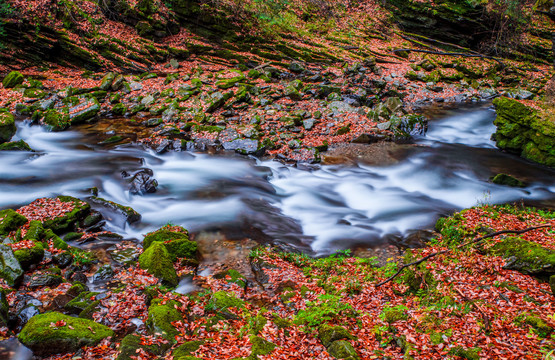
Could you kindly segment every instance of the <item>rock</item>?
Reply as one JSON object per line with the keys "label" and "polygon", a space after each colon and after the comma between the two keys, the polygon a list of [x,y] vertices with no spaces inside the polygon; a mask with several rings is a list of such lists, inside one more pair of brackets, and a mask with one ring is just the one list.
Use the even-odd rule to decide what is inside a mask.
{"label": "rock", "polygon": [[99,86],[100,90],[107,91],[110,89],[112,84],[113,84],[114,80],[116,77],[116,73],[112,72],[109,72],[105,74],[101,81],[101,85]]}
{"label": "rock", "polygon": [[174,58],[170,59],[170,66],[174,69],[178,69],[180,66],[179,62]]}
{"label": "rock", "polygon": [[284,96],[288,97],[292,100],[298,101],[302,100],[302,96],[296,88],[292,85],[288,85],[285,89],[284,92]]}
{"label": "rock", "polygon": [[249,338],[252,345],[251,350],[251,354],[255,359],[259,356],[267,355],[273,352],[276,346],[275,344],[264,339],[258,336],[252,335]]}
{"label": "rock", "polygon": [[176,240],[189,240],[188,233],[184,228],[181,228],[181,231],[173,231],[167,230],[162,228],[156,231],[150,233],[146,235],[143,241],[143,249],[147,249],[155,242],[168,242]]}
{"label": "rock", "polygon": [[45,252],[42,243],[35,243],[33,247],[28,248],[24,248],[14,251],[14,255],[19,262],[21,266],[24,270],[28,270],[31,265],[38,264],[43,260]]}
{"label": "rock", "polygon": [[501,173],[490,178],[490,181],[495,184],[508,186],[513,187],[525,187],[526,185],[525,183],[510,175]]}
{"label": "rock", "polygon": [[142,98],[140,103],[146,107],[149,107],[155,100],[155,98],[150,94]]}
{"label": "rock", "polygon": [[357,353],[353,346],[348,341],[344,340],[336,340],[329,346],[328,351],[329,354],[337,359],[355,360],[359,360],[360,358]]}
{"label": "rock", "polygon": [[0,109],[0,144],[7,142],[11,139],[16,132],[16,128],[14,116],[9,112],[5,109]]}
{"label": "rock", "polygon": [[46,313],[34,316],[25,326],[17,338],[26,346],[31,349],[36,356],[47,356],[58,353],[69,353],[74,352],[85,346],[94,346],[104,339],[114,335],[113,331],[107,327],[90,320],[75,318],[55,312]]}
{"label": "rock", "polygon": [[220,312],[224,312],[230,308],[237,308],[241,309],[245,307],[244,301],[238,298],[232,293],[228,293],[224,291],[218,291],[213,294],[209,300],[208,307]]}
{"label": "rock", "polygon": [[152,177],[152,170],[141,170],[136,173],[133,177],[131,181],[130,192],[132,194],[137,194],[141,195],[147,193],[152,193],[156,192],[158,184],[157,180]]}
{"label": "rock", "polygon": [[391,97],[387,99],[384,104],[385,106],[389,111],[389,112],[393,114],[394,113],[401,109],[402,105],[402,101],[397,97]]}
{"label": "rock", "polygon": [[112,268],[109,264],[105,264],[99,268],[93,276],[93,282],[108,280],[113,278],[115,274],[114,270]]}
{"label": "rock", "polygon": [[11,209],[0,210],[0,236],[7,236],[11,232],[17,230],[21,226],[27,222],[27,218],[22,215]]}
{"label": "rock", "polygon": [[65,112],[59,112],[55,109],[48,109],[44,114],[42,121],[44,124],[48,125],[52,131],[61,131],[66,129],[70,124],[70,120],[69,115]]}
{"label": "rock", "polygon": [[346,339],[353,340],[356,338],[350,334],[346,329],[340,326],[334,326],[323,324],[318,329],[318,336],[320,340],[325,347],[329,347],[334,341],[338,340],[342,340]]}
{"label": "rock", "polygon": [[109,200],[104,199],[96,196],[91,196],[90,201],[94,203],[105,207],[111,210],[116,212],[125,217],[126,221],[129,223],[133,223],[141,219],[141,215],[131,207],[122,205]]}
{"label": "rock", "polygon": [[340,113],[338,114],[349,112],[356,112],[355,108],[352,107],[346,103],[342,101],[333,101],[327,106],[336,113]]}
{"label": "rock", "polygon": [[90,98],[69,109],[69,117],[72,125],[79,124],[91,119],[97,115],[100,110],[100,104],[96,98]]}
{"label": "rock", "polygon": [[37,307],[36,305],[27,303],[23,308],[22,308],[17,312],[16,321],[16,327],[20,329],[24,327],[29,321],[29,320],[35,316],[40,314],[40,312]]}
{"label": "rock", "polygon": [[0,291],[0,327],[3,327],[8,325],[9,315],[9,305],[7,299],[6,293],[2,288]]}
{"label": "rock", "polygon": [[555,275],[551,275],[549,279],[549,284],[552,292],[555,296]]}
{"label": "rock", "polygon": [[306,130],[310,130],[314,127],[316,120],[317,119],[312,118],[308,118],[310,119],[303,120],[303,126],[305,129]]}
{"label": "rock", "polygon": [[[155,342],[157,343],[150,345],[141,345],[142,337],[138,335],[134,334],[129,334],[122,339],[119,349],[119,354],[116,360],[131,360],[137,358],[137,350],[141,349],[152,355],[157,356],[162,356],[172,345],[168,343]],[[174,360],[178,360],[180,359],[174,356]]]}
{"label": "rock", "polygon": [[535,94],[531,92],[526,90],[520,89],[519,90],[515,90],[507,92],[506,94],[509,98],[513,98],[519,100],[528,100],[533,98]]}
{"label": "rock", "polygon": [[250,139],[236,139],[232,141],[223,142],[222,145],[225,150],[233,150],[240,153],[245,154],[251,154],[255,153],[258,149],[258,141]]}
{"label": "rock", "polygon": [[175,301],[167,301],[159,299],[154,299],[151,304],[148,310],[148,316],[145,324],[148,330],[153,334],[158,334],[167,340],[173,343],[176,341],[175,336],[179,334],[176,328],[170,323],[183,320],[183,315],[174,307],[181,305]]}
{"label": "rock", "polygon": [[228,89],[234,87],[236,84],[245,80],[245,76],[243,74],[239,73],[238,74],[238,75],[234,77],[226,79],[221,79],[217,81],[216,82],[216,86],[221,89]]}
{"label": "rock", "polygon": [[289,66],[289,70],[295,73],[300,73],[304,71],[305,69],[300,63],[296,62],[292,62]]}
{"label": "rock", "polygon": [[507,259],[505,269],[515,270],[527,275],[555,274],[555,251],[541,246],[537,243],[531,242],[514,237],[509,237],[494,245],[489,251],[491,254],[502,256]]}
{"label": "rock", "polygon": [[131,265],[136,263],[140,254],[137,248],[130,247],[130,248],[121,249],[117,249],[109,252],[110,255],[113,260],[119,263],[127,265]]}
{"label": "rock", "polygon": [[96,301],[96,296],[100,293],[88,291],[82,291],[86,288],[81,284],[81,288],[74,290],[74,293],[79,291],[78,295],[73,299],[67,303],[64,307],[65,310],[73,314],[79,314],[87,308]]}
{"label": "rock", "polygon": [[122,88],[125,81],[125,77],[121,74],[118,74],[114,79],[110,87],[111,90],[113,91],[117,91],[121,89]]}
{"label": "rock", "polygon": [[4,279],[10,286],[14,286],[19,283],[22,278],[23,274],[23,270],[21,266],[10,247],[6,245],[0,244],[0,278]]}
{"label": "rock", "polygon": [[57,274],[47,273],[40,274],[33,274],[29,283],[28,288],[36,288],[46,286],[51,287],[55,287],[59,285],[63,282],[63,277]]}
{"label": "rock", "polygon": [[334,102],[338,102],[342,101],[342,96],[340,94],[333,92],[327,96],[327,101]]}
{"label": "rock", "polygon": [[7,143],[0,144],[0,151],[25,151],[34,152],[34,151],[25,141],[21,140],[17,141],[11,142],[5,142]]}
{"label": "rock", "polygon": [[226,100],[226,97],[220,92],[214,92],[214,93],[210,95],[210,102],[208,107],[206,111],[209,113],[213,112],[223,106]]}
{"label": "rock", "polygon": [[139,263],[140,267],[146,270],[151,274],[172,286],[176,286],[178,283],[178,278],[172,262],[171,257],[163,243],[157,242],[153,242],[139,257]]}
{"label": "rock", "polygon": [[203,343],[204,345],[204,341],[188,341],[179,346],[173,350],[172,354],[171,354],[174,360],[190,360],[191,358],[192,353],[198,350]]}
{"label": "rock", "polygon": [[134,82],[129,83],[129,87],[131,91],[138,91],[143,89],[143,85],[141,83],[133,81]]}
{"label": "rock", "polygon": [[43,227],[50,229],[56,233],[67,231],[71,231],[78,227],[80,222],[90,213],[90,205],[79,199],[69,196],[58,196],[56,199],[64,203],[71,210],[64,214],[56,217],[52,219],[48,219],[43,222]]}
{"label": "rock", "polygon": [[387,122],[380,123],[376,125],[378,129],[383,130],[389,130],[391,126],[391,121],[385,121]]}
{"label": "rock", "polygon": [[12,71],[3,79],[2,83],[5,89],[6,88],[13,88],[17,86],[22,84],[24,81],[24,77],[20,72],[16,71]]}
{"label": "rock", "polygon": [[66,251],[67,252],[62,252],[58,254],[52,255],[52,260],[58,267],[63,269],[70,265],[73,261],[73,255],[70,253]]}

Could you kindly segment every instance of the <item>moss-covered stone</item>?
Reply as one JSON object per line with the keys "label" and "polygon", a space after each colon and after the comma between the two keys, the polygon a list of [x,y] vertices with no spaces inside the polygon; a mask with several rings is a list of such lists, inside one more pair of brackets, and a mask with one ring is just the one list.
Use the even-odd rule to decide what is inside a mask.
{"label": "moss-covered stone", "polygon": [[519,271],[525,274],[537,275],[542,274],[555,274],[555,251],[543,247],[536,243],[527,241],[514,237],[509,237],[494,245],[489,251],[492,255],[499,255],[508,259],[505,268]]}
{"label": "moss-covered stone", "polygon": [[7,142],[11,139],[16,132],[16,128],[14,116],[9,112],[5,109],[0,109],[0,144]]}
{"label": "moss-covered stone", "polygon": [[477,347],[473,348],[465,348],[461,346],[456,346],[449,350],[449,354],[461,357],[461,358],[469,360],[477,360],[481,359],[479,354],[481,350],[482,349]]}
{"label": "moss-covered stone", "polygon": [[52,131],[62,131],[68,128],[70,124],[70,118],[68,113],[59,111],[55,109],[49,109],[43,113],[43,117],[42,119],[43,123],[49,126]]}
{"label": "moss-covered stone", "polygon": [[177,258],[196,259],[197,247],[197,243],[189,240],[183,239],[177,239],[164,244],[172,258],[172,261],[175,261]]}
{"label": "moss-covered stone", "polygon": [[6,88],[13,88],[17,86],[22,84],[24,81],[24,77],[20,72],[16,71],[12,71],[3,79],[2,83],[5,89]]}
{"label": "moss-covered stone", "polygon": [[24,90],[23,96],[28,98],[43,99],[48,94],[44,91],[39,89],[33,88],[29,88]]}
{"label": "moss-covered stone", "polygon": [[188,234],[184,228],[182,232],[173,231],[162,229],[153,232],[146,235],[143,241],[143,248],[148,249],[153,242],[166,242],[179,239],[189,240]]}
{"label": "moss-covered stone", "polygon": [[44,227],[50,229],[56,233],[73,230],[79,226],[79,222],[89,214],[90,210],[90,205],[76,198],[69,196],[58,196],[57,199],[64,203],[67,203],[67,206],[72,208],[72,210],[62,215],[52,219],[48,219],[43,222]]}
{"label": "moss-covered stone", "polygon": [[500,173],[491,178],[492,183],[500,185],[504,185],[512,187],[524,187],[525,185],[523,182],[512,176],[507,174]]}
{"label": "moss-covered stone", "polygon": [[177,321],[183,320],[183,315],[175,307],[180,305],[175,301],[167,301],[159,299],[154,299],[151,304],[148,310],[148,316],[145,324],[146,326],[152,334],[157,334],[171,342],[176,342],[175,336],[179,334],[176,328],[170,323]]}
{"label": "moss-covered stone", "polygon": [[30,152],[34,151],[26,142],[22,140],[18,140],[18,141],[9,142],[1,144],[0,145],[0,151],[30,151]]}
{"label": "moss-covered stone", "polygon": [[37,220],[33,220],[29,222],[29,226],[25,235],[22,240],[26,240],[39,241],[43,238],[44,233],[44,229],[42,224],[43,223]]}
{"label": "moss-covered stone", "polygon": [[337,359],[358,360],[360,359],[356,351],[350,342],[343,340],[337,340],[332,342],[328,349],[329,354]]}
{"label": "moss-covered stone", "polygon": [[32,317],[22,330],[18,337],[19,341],[32,350],[35,356],[47,356],[58,353],[65,353],[74,352],[85,346],[95,345],[104,339],[114,335],[113,331],[107,327],[90,320],[84,319],[76,318],[56,312],[50,312]]}
{"label": "moss-covered stone", "polygon": [[217,279],[224,279],[228,281],[226,282],[234,283],[238,284],[240,287],[244,287],[246,284],[247,280],[245,276],[236,270],[234,269],[230,269],[225,271],[224,271],[214,274],[213,277]]}
{"label": "moss-covered stone", "polygon": [[27,222],[27,218],[22,215],[11,209],[8,209],[0,211],[0,236],[6,236],[11,232],[17,230],[21,226]]}
{"label": "moss-covered stone", "polygon": [[88,290],[88,287],[84,284],[78,281],[77,281],[70,287],[66,293],[66,295],[67,295],[74,298],[76,297],[80,294]]}
{"label": "moss-covered stone", "polygon": [[71,313],[75,314],[79,314],[93,303],[96,299],[97,292],[86,291],[82,291],[73,299],[67,303],[64,307],[65,310]]}
{"label": "moss-covered stone", "polygon": [[536,333],[541,337],[547,338],[553,331],[553,328],[543,320],[539,317],[534,315],[525,315],[521,322],[530,326],[533,328],[535,333]]}
{"label": "moss-covered stone", "polygon": [[204,344],[204,341],[188,341],[177,347],[172,353],[174,360],[189,360],[190,357],[191,359],[191,354],[196,351],[200,348],[200,346]]}
{"label": "moss-covered stone", "polygon": [[140,267],[146,270],[151,274],[157,277],[170,285],[175,286],[178,284],[178,278],[172,262],[171,257],[163,243],[155,242],[139,256],[139,263]]}
{"label": "moss-covered stone", "polygon": [[356,338],[350,334],[347,329],[340,326],[333,326],[325,324],[320,326],[318,330],[318,336],[320,340],[325,347],[329,347],[334,341],[338,340],[342,340],[346,339],[353,340]]}
{"label": "moss-covered stone", "polygon": [[40,263],[43,260],[45,252],[42,244],[38,243],[31,246],[33,247],[27,248],[19,249],[14,252],[14,255],[19,262],[22,268],[26,271],[32,265]]}
{"label": "moss-covered stone", "polygon": [[112,201],[101,198],[96,196],[92,196],[91,199],[92,202],[101,205],[117,212],[123,215],[128,223],[133,223],[141,219],[141,215],[131,207],[122,205]]}
{"label": "moss-covered stone", "polygon": [[124,115],[127,111],[127,107],[122,103],[117,103],[119,104],[115,104],[112,108],[112,113],[115,115],[120,116]]}
{"label": "moss-covered stone", "polygon": [[22,278],[23,274],[23,270],[20,265],[11,248],[6,245],[0,244],[0,278],[4,279],[10,286],[15,286]]}
{"label": "moss-covered stone", "polygon": [[[119,349],[119,354],[116,360],[131,360],[137,357],[137,349],[141,349],[152,355],[159,356],[163,355],[167,351],[171,345],[167,343],[158,342],[152,345],[145,345],[141,344],[141,336],[134,334],[129,334],[122,339]],[[178,359],[174,357],[174,360],[178,360]]]}
{"label": "moss-covered stone", "polygon": [[249,338],[252,345],[251,350],[251,357],[257,358],[260,355],[267,355],[273,352],[276,346],[275,344],[264,339],[258,336],[252,335]]}
{"label": "moss-covered stone", "polygon": [[218,291],[213,294],[210,299],[209,303],[207,307],[210,309],[218,311],[224,311],[230,308],[244,308],[244,301],[238,298],[232,293],[228,293],[224,291]]}
{"label": "moss-covered stone", "polygon": [[104,91],[108,91],[111,87],[111,86],[115,79],[117,75],[116,73],[112,72],[107,72],[103,77],[101,81],[101,84],[99,88]]}

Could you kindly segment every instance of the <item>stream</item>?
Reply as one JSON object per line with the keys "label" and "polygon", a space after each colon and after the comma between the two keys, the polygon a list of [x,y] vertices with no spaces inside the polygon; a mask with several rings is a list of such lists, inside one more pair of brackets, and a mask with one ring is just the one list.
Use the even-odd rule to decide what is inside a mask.
{"label": "stream", "polygon": [[[279,243],[317,254],[325,254],[348,248],[369,248],[386,243],[412,246],[411,237],[420,230],[432,228],[437,218],[477,204],[519,201],[536,206],[555,206],[555,171],[497,150],[490,138],[495,129],[493,122],[495,111],[485,106],[448,111],[430,123],[427,135],[416,138],[393,164],[378,165],[361,162],[354,165],[288,166],[276,161],[266,161],[235,155],[210,155],[205,153],[177,152],[160,155],[136,145],[129,144],[112,147],[99,145],[98,139],[83,129],[56,133],[44,131],[41,127],[20,123],[15,140],[24,139],[38,153],[6,152],[0,153],[0,208],[17,207],[31,202],[37,198],[64,194],[84,198],[90,195],[89,188],[98,187],[100,197],[132,207],[142,215],[142,220],[131,226],[115,218],[107,223],[106,229],[119,233],[128,239],[142,239],[141,235],[169,223],[185,226],[192,234],[207,231],[221,232],[231,239],[251,238],[259,242]],[[151,168],[159,185],[157,193],[141,195],[130,195],[128,181],[122,177],[122,171],[134,172],[142,168]],[[498,173],[508,173],[527,183],[526,188],[512,188],[489,183],[487,179]]]}

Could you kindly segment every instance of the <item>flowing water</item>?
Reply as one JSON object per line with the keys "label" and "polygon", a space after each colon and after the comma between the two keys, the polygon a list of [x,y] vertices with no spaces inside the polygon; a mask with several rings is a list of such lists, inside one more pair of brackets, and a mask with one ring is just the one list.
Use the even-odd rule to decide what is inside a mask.
{"label": "flowing water", "polygon": [[[0,153],[0,208],[22,206],[40,197],[64,194],[85,198],[90,195],[89,188],[98,186],[99,196],[132,207],[142,215],[142,222],[130,226],[114,219],[105,227],[130,239],[142,239],[141,235],[169,222],[187,227],[192,233],[204,231],[221,231],[229,238],[250,238],[262,242],[275,242],[322,254],[353,247],[371,247],[390,241],[405,243],[415,231],[432,227],[438,217],[475,204],[520,201],[542,206],[553,206],[555,202],[555,171],[500,152],[490,139],[495,112],[485,107],[448,113],[430,123],[427,135],[417,139],[394,165],[324,165],[317,167],[287,166],[275,161],[266,161],[236,156],[220,156],[187,152],[177,152],[161,155],[132,144],[110,147],[98,145],[98,138],[85,130],[51,133],[39,127],[20,124],[16,138],[25,140],[38,153],[6,152]],[[152,169],[159,184],[156,194],[130,195],[128,182],[122,176],[122,171],[135,171],[144,167]],[[514,175],[527,183],[526,188],[512,188],[488,183],[490,177],[501,172]]]}

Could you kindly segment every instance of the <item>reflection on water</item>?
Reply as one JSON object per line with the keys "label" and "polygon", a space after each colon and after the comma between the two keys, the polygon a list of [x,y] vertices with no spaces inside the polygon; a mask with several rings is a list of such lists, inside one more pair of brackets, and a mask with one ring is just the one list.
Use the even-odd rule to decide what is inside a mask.
{"label": "reflection on water", "polygon": [[[545,205],[552,204],[555,198],[554,171],[498,151],[490,139],[495,114],[486,108],[459,112],[430,124],[428,135],[415,140],[419,145],[397,164],[384,166],[359,165],[355,166],[327,165],[311,171],[289,166],[273,161],[262,161],[237,157],[222,157],[183,152],[158,155],[136,146],[126,145],[108,149],[96,145],[78,132],[48,133],[38,127],[20,126],[16,138],[25,139],[39,154],[7,152],[0,153],[0,208],[19,206],[30,202],[38,197],[66,194],[84,198],[89,195],[87,188],[98,187],[100,196],[134,208],[143,215],[142,222],[132,227],[110,222],[107,227],[132,239],[169,222],[185,226],[193,232],[204,230],[220,230],[237,237],[250,237],[262,241],[278,241],[322,253],[360,245],[371,246],[393,237],[401,238],[411,230],[429,228],[439,216],[483,202],[498,203],[523,199]],[[131,195],[120,172],[137,170],[142,167],[151,168],[160,185],[157,193],[141,196]],[[489,177],[500,172],[509,173],[527,182],[527,188],[509,188],[488,183]]]}

